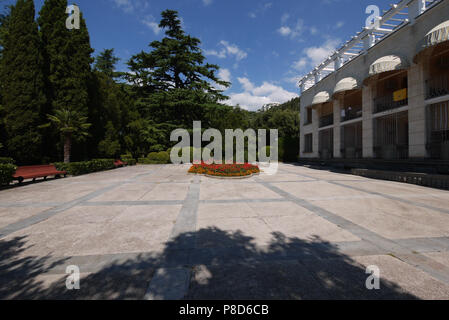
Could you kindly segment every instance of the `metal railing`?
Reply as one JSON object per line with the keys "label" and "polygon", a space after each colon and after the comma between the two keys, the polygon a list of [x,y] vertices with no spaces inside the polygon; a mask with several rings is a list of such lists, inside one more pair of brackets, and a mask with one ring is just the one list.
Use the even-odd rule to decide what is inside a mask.
{"label": "metal railing", "polygon": [[324,116],[320,117],[320,119],[319,124],[320,128],[328,126],[333,125],[334,121],[334,115],[332,114],[331,114]]}
{"label": "metal railing", "polygon": [[341,121],[342,122],[343,122],[355,119],[362,117],[362,107],[354,107],[356,108],[346,109],[341,110],[344,111],[344,115],[342,112]]}
{"label": "metal railing", "polygon": [[408,98],[398,101],[394,101],[393,96],[394,95],[388,95],[390,96],[379,97],[374,99],[374,104],[375,108],[374,113],[377,113],[402,107],[408,105]]}
{"label": "metal railing", "polygon": [[426,80],[426,99],[430,99],[446,95],[449,95],[449,74],[444,74],[442,75],[430,78],[432,79]]}

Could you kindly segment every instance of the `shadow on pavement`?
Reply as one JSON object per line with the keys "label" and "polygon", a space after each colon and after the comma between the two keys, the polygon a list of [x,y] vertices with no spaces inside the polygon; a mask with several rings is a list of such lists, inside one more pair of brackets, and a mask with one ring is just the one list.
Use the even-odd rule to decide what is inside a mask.
{"label": "shadow on pavement", "polygon": [[[349,257],[340,253],[335,246],[317,237],[307,241],[300,239],[287,237],[280,233],[273,233],[271,241],[268,246],[260,247],[255,244],[254,239],[239,232],[228,232],[213,227],[195,232],[182,234],[167,244],[163,252],[156,255],[142,254],[132,259],[112,263],[93,273],[83,274],[81,278],[81,290],[68,291],[65,286],[66,274],[48,275],[51,281],[40,280],[43,274],[50,272],[55,266],[66,264],[64,258],[48,265],[48,257],[35,258],[31,257],[22,258],[18,256],[26,247],[26,239],[20,238],[0,242],[0,299],[142,299],[156,270],[162,267],[167,270],[179,268],[190,270],[190,284],[185,299],[374,299],[416,299],[416,297],[405,292],[394,283],[382,280],[380,290],[366,290],[365,283],[368,276],[363,266],[356,263]],[[168,289],[175,280],[171,278],[171,273],[167,271],[158,282],[167,284]],[[159,293],[161,298],[167,298],[162,287]]]}

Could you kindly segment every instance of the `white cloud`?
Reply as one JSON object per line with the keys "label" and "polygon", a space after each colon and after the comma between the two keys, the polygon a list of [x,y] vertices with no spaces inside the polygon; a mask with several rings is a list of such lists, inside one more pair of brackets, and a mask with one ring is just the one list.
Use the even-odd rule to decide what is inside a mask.
{"label": "white cloud", "polygon": [[266,82],[265,82],[260,86],[256,87],[248,78],[244,77],[237,79],[242,86],[244,91],[239,93],[230,94],[230,99],[224,102],[227,104],[234,106],[238,105],[247,110],[254,111],[259,109],[266,104],[275,103],[282,103],[290,100],[298,96],[297,94],[288,91],[279,86]]}
{"label": "white cloud", "polygon": [[213,1],[214,0],[202,0],[203,4],[206,6],[210,5]]}
{"label": "white cloud", "polygon": [[325,60],[326,58],[334,52],[336,48],[341,42],[339,39],[330,39],[318,47],[310,47],[303,50],[303,54],[305,55],[298,60],[293,63],[293,68],[299,71],[304,71],[305,68],[310,68],[314,67]]}
{"label": "white cloud", "polygon": [[251,12],[249,14],[250,17],[254,19],[255,18],[259,15],[263,14],[264,13],[273,6],[273,3],[269,2],[264,3],[260,4],[259,5],[259,6]]}
{"label": "white cloud", "polygon": [[[295,38],[299,36],[303,33],[306,28],[304,25],[304,20],[300,19],[298,19],[295,25],[289,26],[284,25],[280,27],[277,31],[279,33],[283,36],[285,37],[290,36],[291,39]],[[287,20],[284,17],[285,21]],[[282,17],[281,20],[283,20]]]}
{"label": "white cloud", "polygon": [[149,5],[149,1],[147,0],[112,0],[118,8],[121,8],[124,12],[129,13],[137,12],[141,12],[144,10],[148,9]]}
{"label": "white cloud", "polygon": [[281,18],[281,24],[285,24],[288,20],[290,18],[290,14],[288,13],[284,13]]}
{"label": "white cloud", "polygon": [[[220,69],[217,75],[218,78],[223,81],[230,82],[231,82],[231,71],[230,73],[229,69],[223,68],[221,69]],[[228,88],[219,84],[215,83],[214,86],[216,89],[224,91],[230,88]]]}
{"label": "white cloud", "polygon": [[291,31],[290,27],[282,26],[284,27],[279,28],[278,31],[282,36],[289,36],[287,35],[291,34],[292,30]]}
{"label": "white cloud", "polygon": [[248,56],[247,53],[234,44],[230,44],[230,43],[224,40],[223,40],[219,42],[220,50],[205,50],[205,54],[211,56],[215,56],[219,58],[224,58],[233,56],[238,61],[245,59]]}
{"label": "white cloud", "polygon": [[155,35],[159,35],[162,30],[163,29],[159,28],[159,24],[156,22],[155,21],[153,16],[149,15],[142,19],[141,22],[148,27],[153,31]]}
{"label": "white cloud", "polygon": [[338,23],[337,21],[336,28],[338,28],[338,29],[344,26],[345,22],[343,21],[339,21]]}
{"label": "white cloud", "polygon": [[219,70],[218,74],[218,78],[224,81],[229,82],[231,81],[231,74],[229,70],[225,68],[223,68]]}

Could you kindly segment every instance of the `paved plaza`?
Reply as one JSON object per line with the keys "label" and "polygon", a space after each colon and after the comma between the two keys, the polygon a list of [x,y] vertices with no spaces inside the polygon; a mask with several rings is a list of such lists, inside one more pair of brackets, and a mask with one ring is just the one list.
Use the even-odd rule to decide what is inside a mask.
{"label": "paved plaza", "polygon": [[[368,179],[347,174],[292,165],[281,164],[278,173],[272,176],[262,174],[248,179],[223,180],[187,174],[188,166],[163,165],[127,167],[110,171],[31,184],[0,191],[0,299],[449,299],[449,192],[400,183]],[[66,285],[66,268],[72,265],[79,266],[80,273],[80,290],[67,290]],[[367,266],[378,266],[380,273],[380,290],[367,290]]]}

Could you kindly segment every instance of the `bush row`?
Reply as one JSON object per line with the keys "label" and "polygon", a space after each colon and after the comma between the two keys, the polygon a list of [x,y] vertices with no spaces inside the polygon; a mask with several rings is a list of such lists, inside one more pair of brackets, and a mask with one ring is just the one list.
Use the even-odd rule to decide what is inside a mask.
{"label": "bush row", "polygon": [[15,164],[15,162],[12,158],[6,157],[0,157],[0,164]]}
{"label": "bush row", "polygon": [[127,163],[127,165],[132,166],[136,165],[137,163],[137,161],[133,158],[131,154],[127,154],[125,155],[121,155],[120,158],[122,161]]}
{"label": "bush row", "polygon": [[12,164],[8,163],[6,164],[0,163],[0,185],[8,184],[13,181],[13,178],[12,177],[16,170],[16,166]]}
{"label": "bush row", "polygon": [[[146,158],[139,158],[137,163],[144,164],[167,164],[171,163],[170,157],[172,149],[168,149],[166,152],[162,151],[163,152],[153,152],[149,154]],[[180,148],[178,154],[181,158],[183,152],[189,155],[190,162],[192,163],[194,159],[194,152],[197,148],[190,147],[186,147],[181,150]],[[244,150],[244,157],[246,163],[248,160],[248,150]],[[266,155],[270,157],[270,148],[268,145],[266,148]],[[203,155],[204,151],[208,151],[207,148],[201,148],[201,155]],[[236,154],[234,154],[233,161],[236,162]],[[258,160],[260,155],[257,155]],[[207,161],[207,158],[202,160]],[[123,162],[124,161],[122,157]]]}
{"label": "bush row", "polygon": [[107,170],[115,168],[113,159],[93,159],[95,160],[81,162],[65,163],[56,163],[54,164],[58,170],[65,171],[69,174],[74,176],[91,173],[101,171]]}

